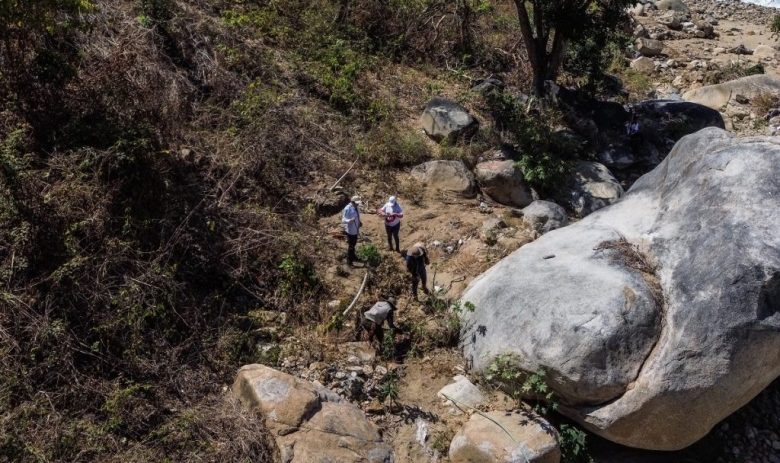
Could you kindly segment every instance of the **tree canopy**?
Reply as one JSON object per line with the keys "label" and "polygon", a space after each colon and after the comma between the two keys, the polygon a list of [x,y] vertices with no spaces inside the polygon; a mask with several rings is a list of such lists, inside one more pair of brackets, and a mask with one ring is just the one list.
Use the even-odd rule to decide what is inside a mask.
{"label": "tree canopy", "polygon": [[521,33],[530,61],[534,76],[533,85],[534,94],[544,95],[544,81],[556,79],[565,56],[567,47],[573,42],[583,40],[596,31],[617,27],[625,17],[625,8],[631,4],[632,0],[515,0]]}

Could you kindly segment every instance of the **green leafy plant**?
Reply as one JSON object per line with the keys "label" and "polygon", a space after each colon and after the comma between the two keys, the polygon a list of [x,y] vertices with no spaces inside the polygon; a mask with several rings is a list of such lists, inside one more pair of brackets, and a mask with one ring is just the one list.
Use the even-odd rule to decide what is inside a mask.
{"label": "green leafy plant", "polygon": [[380,350],[382,359],[391,360],[395,358],[396,350],[396,334],[394,329],[389,329],[384,332]]}
{"label": "green leafy plant", "polygon": [[556,137],[550,125],[563,117],[552,109],[544,106],[534,100],[526,101],[507,93],[491,93],[486,96],[486,101],[496,123],[496,127],[502,139],[515,146],[520,155],[518,163],[526,180],[533,186],[544,191],[554,189],[570,172],[572,164],[568,156],[571,156],[572,150],[560,137]]}
{"label": "green leafy plant", "polygon": [[536,402],[533,410],[542,415],[546,415],[558,409],[558,403],[554,393],[547,383],[546,370],[540,369],[535,372],[526,372],[519,367],[516,358],[509,354],[496,356],[488,367],[485,379],[490,383],[503,389],[519,402],[523,398],[528,398]]}
{"label": "green leafy plant", "polygon": [[780,37],[780,14],[776,14],[773,18],[770,24],[770,30],[772,33],[772,37],[776,39]]}
{"label": "green leafy plant", "polygon": [[364,262],[371,267],[377,268],[381,264],[382,260],[382,256],[376,246],[372,244],[364,244],[357,247],[356,253],[359,259]]}
{"label": "green leafy plant", "polygon": [[591,463],[593,460],[588,451],[587,438],[587,434],[582,430],[577,427],[567,424],[561,424],[559,427],[558,438],[561,449],[563,463]]}
{"label": "green leafy plant", "polygon": [[282,272],[282,278],[279,287],[280,292],[283,297],[300,297],[305,295],[319,285],[315,270],[311,264],[292,254],[287,254],[280,263],[279,268]]}
{"label": "green leafy plant", "polygon": [[400,387],[399,382],[400,378],[397,370],[391,371],[382,378],[381,384],[378,390],[378,396],[381,402],[385,402],[387,401],[396,402],[399,396]]}

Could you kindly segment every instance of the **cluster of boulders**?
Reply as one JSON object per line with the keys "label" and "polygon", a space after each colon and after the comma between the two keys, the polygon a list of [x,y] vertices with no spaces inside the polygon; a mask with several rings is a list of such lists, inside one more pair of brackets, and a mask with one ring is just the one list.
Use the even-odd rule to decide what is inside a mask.
{"label": "cluster of boulders", "polygon": [[[514,208],[525,208],[539,199],[539,194],[527,184],[521,169],[512,157],[513,152],[498,149],[485,153],[474,167],[473,172],[461,160],[435,160],[426,162],[412,169],[411,176],[432,190],[439,190],[457,194],[472,199],[479,192],[497,203]],[[619,199],[623,192],[622,187],[605,166],[594,162],[581,162],[576,164],[570,177],[556,199],[563,202],[576,214],[584,216]],[[421,119],[422,128],[430,135],[434,131],[429,122],[436,119],[436,140],[458,139],[475,119],[470,115],[467,109],[457,103],[437,98],[427,106]],[[557,210],[552,215],[560,214]]]}
{"label": "cluster of boulders", "polygon": [[[776,66],[780,57],[780,52],[767,36],[767,42],[750,49],[742,45],[729,48],[719,47],[715,41],[712,46],[705,43],[670,56],[664,41],[695,38],[702,39],[717,39],[719,35],[732,36],[741,31],[733,29],[718,30],[721,21],[728,19],[734,20],[735,12],[755,23],[767,20],[773,16],[772,9],[735,1],[728,2],[705,0],[670,0],[642,1],[630,9],[635,19],[634,30],[635,43],[634,48],[636,55],[629,65],[636,71],[648,75],[655,75],[672,83],[669,92],[678,94],[685,89],[717,80],[724,71],[735,64],[746,67],[744,56],[751,55],[752,63]],[[694,52],[699,56],[690,56]]]}
{"label": "cluster of boulders", "polygon": [[720,129],[708,128],[683,138],[657,168],[640,178],[620,201],[564,228],[549,233],[512,254],[472,282],[462,299],[474,304],[477,310],[464,314],[465,355],[477,371],[484,371],[496,356],[510,356],[525,371],[545,370],[550,384],[562,402],[561,411],[602,437],[631,447],[659,450],[679,450],[699,440],[724,418],[741,408],[780,375],[780,233],[780,141],[771,137],[739,139]]}
{"label": "cluster of boulders", "polygon": [[[379,408],[363,405],[362,409],[350,402],[363,394],[350,391],[357,378],[378,378],[376,374],[387,374],[387,369],[381,366],[371,367],[375,360],[373,349],[367,343],[347,343],[340,345],[340,350],[355,367],[323,367],[315,364],[305,367],[294,359],[285,359],[283,368],[296,374],[292,375],[260,364],[247,365],[240,369],[233,386],[233,394],[248,406],[260,412],[276,443],[278,453],[275,458],[283,463],[346,462],[389,463],[394,462],[394,450],[383,438],[381,433],[368,417]],[[462,416],[463,426],[459,428],[449,444],[449,461],[456,463],[514,461],[538,463],[559,463],[561,455],[557,431],[544,419],[530,410],[492,410],[488,395],[463,375],[459,375],[437,393],[443,404],[449,406],[451,415]],[[430,423],[418,417],[418,431],[414,442],[402,442],[395,445],[416,445],[435,461],[440,455],[429,446],[426,430]],[[336,369],[330,389],[312,377],[326,378],[328,369]]]}
{"label": "cluster of boulders", "polygon": [[392,448],[384,442],[378,429],[370,422],[359,408],[343,400],[338,394],[321,386],[300,379],[269,367],[255,364],[240,368],[233,387],[233,393],[249,406],[261,412],[279,450],[278,460],[284,463],[307,463],[332,461],[362,463],[392,463],[394,459]]}

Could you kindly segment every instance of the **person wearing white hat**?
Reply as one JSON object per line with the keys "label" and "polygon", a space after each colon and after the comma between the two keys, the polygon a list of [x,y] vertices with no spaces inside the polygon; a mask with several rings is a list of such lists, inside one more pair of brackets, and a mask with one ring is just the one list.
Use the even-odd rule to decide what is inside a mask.
{"label": "person wearing white hat", "polygon": [[377,211],[378,215],[384,218],[385,230],[386,230],[389,249],[393,252],[393,240],[395,243],[395,251],[400,253],[400,244],[399,235],[401,222],[401,218],[403,218],[403,210],[399,204],[395,196],[390,196],[386,204]]}
{"label": "person wearing white hat", "polygon": [[360,218],[359,206],[361,205],[361,200],[359,196],[353,196],[343,211],[342,220],[342,224],[344,225],[348,243],[347,262],[349,266],[353,265],[354,261],[358,260],[355,249],[362,224]]}

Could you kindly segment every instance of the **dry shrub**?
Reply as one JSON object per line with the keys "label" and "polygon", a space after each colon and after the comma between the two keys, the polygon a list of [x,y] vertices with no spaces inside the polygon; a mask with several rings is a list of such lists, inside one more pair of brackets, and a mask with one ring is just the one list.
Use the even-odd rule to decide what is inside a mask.
{"label": "dry shrub", "polygon": [[777,96],[770,93],[762,93],[757,96],[753,98],[751,102],[754,108],[756,109],[759,116],[762,116],[769,113],[773,109],[780,106],[780,97]]}

